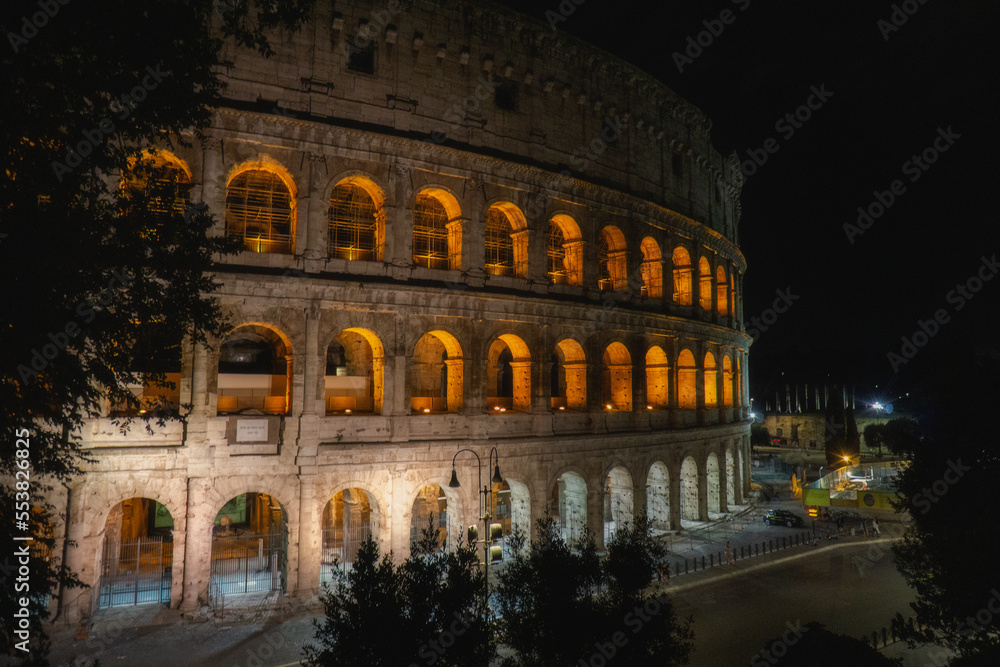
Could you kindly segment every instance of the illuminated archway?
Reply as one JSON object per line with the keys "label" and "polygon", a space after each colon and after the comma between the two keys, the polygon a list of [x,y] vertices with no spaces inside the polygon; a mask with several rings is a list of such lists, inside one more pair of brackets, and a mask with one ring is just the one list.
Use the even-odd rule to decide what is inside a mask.
{"label": "illuminated archway", "polygon": [[605,350],[603,354],[602,377],[602,398],[605,408],[610,411],[632,411],[632,366],[631,357],[627,349],[622,343],[612,342]]}
{"label": "illuminated archway", "polygon": [[682,246],[676,246],[672,253],[673,275],[673,299],[676,304],[683,306],[692,306],[692,266],[689,252]]}
{"label": "illuminated archway", "polygon": [[513,556],[506,539],[512,532],[517,531],[530,539],[531,535],[530,494],[528,488],[525,484],[510,478],[505,478],[503,482],[492,486],[493,497],[496,501],[494,522],[501,525],[504,538],[502,544],[504,557]]}
{"label": "illuminated archway", "polygon": [[335,569],[351,569],[362,544],[374,535],[379,522],[379,510],[374,498],[361,488],[349,488],[340,491],[328,502],[323,512],[321,527],[322,533],[322,547],[320,585],[333,584]]}
{"label": "illuminated archway", "polygon": [[711,352],[707,352],[704,359],[704,385],[705,407],[709,409],[713,409],[718,407],[717,379],[717,368],[715,358]]}
{"label": "illuminated archway", "polygon": [[657,242],[650,237],[645,237],[641,243],[642,263],[641,267],[642,285],[641,291],[643,295],[656,298],[662,297],[662,258],[660,248]]}
{"label": "illuminated archway", "polygon": [[147,233],[154,236],[158,233],[160,225],[172,216],[184,215],[190,198],[190,191],[192,187],[192,172],[188,165],[171,152],[160,149],[151,149],[143,151],[129,160],[128,168],[123,172],[120,190],[120,197],[125,206],[125,211],[148,217],[150,224]]}
{"label": "illuminated archway", "polygon": [[524,215],[513,203],[501,202],[492,205],[486,212],[484,237],[485,245],[485,271],[491,275],[526,277],[528,262],[528,239],[529,235]]}
{"label": "illuminated archway", "polygon": [[362,176],[352,176],[342,180],[331,190],[327,212],[328,228],[327,241],[329,257],[349,260],[372,261],[382,261],[384,256],[385,232],[384,194],[374,182]]}
{"label": "illuminated archway", "polygon": [[578,225],[572,217],[564,214],[556,214],[550,220],[547,240],[548,274],[551,284],[582,285],[583,279],[582,236]]}
{"label": "illuminated archway", "polygon": [[223,342],[219,352],[217,412],[222,415],[254,410],[269,414],[287,414],[290,407],[291,375],[291,365],[288,361],[291,351],[286,337],[279,330],[260,324],[247,324],[234,329]]}
{"label": "illuminated archway", "polygon": [[685,349],[681,351],[678,360],[678,404],[680,409],[697,409],[697,395],[696,382],[697,370],[694,357],[690,350]]}
{"label": "illuminated archway", "polygon": [[416,266],[433,269],[446,269],[457,270],[461,268],[462,260],[462,215],[460,207],[455,197],[444,189],[431,187],[420,191],[415,198],[413,214],[413,261]]}
{"label": "illuminated archway", "polygon": [[230,499],[218,512],[213,525],[211,558],[210,594],[214,598],[225,595],[283,591],[287,585],[287,555],[288,541],[287,514],[279,502],[267,493],[248,492]]}
{"label": "illuminated archway", "polygon": [[410,526],[410,542],[411,548],[420,541],[424,532],[429,529],[437,531],[437,542],[442,551],[449,549],[450,526],[448,508],[448,500],[442,487],[437,484],[430,484],[422,487],[418,492],[412,504]]}
{"label": "illuminated archway", "polygon": [[347,328],[340,332],[328,345],[325,380],[325,401],[327,414],[349,415],[354,414],[381,414],[382,408],[384,381],[384,348],[378,336],[372,331],[361,328]]}
{"label": "illuminated archway", "polygon": [[662,410],[669,407],[669,360],[662,348],[658,346],[651,346],[645,356],[646,372],[646,394],[647,406],[654,410]]}
{"label": "illuminated archway", "polygon": [[106,519],[102,539],[99,583],[97,587],[98,607],[105,608],[154,603],[169,604],[171,596],[173,553],[173,517],[165,506],[150,498],[134,497],[125,500],[114,506]]}
{"label": "illuminated archway", "polygon": [[713,277],[709,261],[705,256],[701,256],[699,260],[699,303],[703,311],[711,311],[712,303]]}
{"label": "illuminated archway", "polygon": [[618,227],[609,224],[600,231],[598,239],[597,257],[598,265],[598,288],[603,291],[624,291],[627,287],[627,248],[624,235]]}
{"label": "illuminated archway", "polygon": [[268,162],[256,162],[237,168],[227,185],[226,206],[226,236],[240,240],[246,250],[261,253],[294,253],[294,245],[296,210],[296,194],[294,184],[285,170]]}
{"label": "illuminated archway", "polygon": [[728,299],[727,297],[729,284],[724,267],[720,265],[717,267],[716,274],[717,306],[717,312],[723,316],[727,316],[729,312]]}
{"label": "illuminated archway", "polygon": [[461,346],[453,335],[444,331],[436,330],[424,334],[415,345],[413,357],[408,370],[409,385],[411,398],[411,409],[414,414],[431,413],[460,412],[463,405],[464,363]]}
{"label": "illuminated archway", "polygon": [[563,339],[556,344],[553,354],[550,379],[551,405],[553,410],[566,410],[585,411],[587,406],[586,387],[586,377],[587,365],[583,348],[577,341],[570,339]]}
{"label": "illuminated archway", "polygon": [[563,539],[569,544],[573,544],[584,536],[587,524],[587,490],[586,483],[580,475],[574,472],[565,472],[555,482],[550,497],[551,505],[550,512]]}
{"label": "illuminated archway", "polygon": [[512,334],[503,334],[493,341],[488,351],[487,366],[487,409],[494,414],[510,410],[525,412],[529,411],[531,406],[531,357],[527,344],[519,337]]}
{"label": "illuminated archway", "polygon": [[618,529],[625,527],[631,524],[634,511],[633,500],[633,485],[632,478],[627,469],[618,465],[610,470],[605,481],[603,504],[604,520],[604,542],[606,546],[613,538]]}

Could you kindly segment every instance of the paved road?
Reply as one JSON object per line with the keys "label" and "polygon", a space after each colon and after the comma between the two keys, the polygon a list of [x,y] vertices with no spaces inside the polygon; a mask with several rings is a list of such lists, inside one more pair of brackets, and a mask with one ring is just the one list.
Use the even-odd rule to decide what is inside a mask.
{"label": "paved road", "polygon": [[[867,567],[859,568],[854,558],[866,555],[869,545],[865,543],[844,544],[802,551],[789,559],[766,565],[745,561],[721,578],[718,573],[707,572],[704,581],[678,579],[672,598],[680,617],[694,617],[695,647],[690,664],[698,666],[725,666],[748,665],[756,652],[788,629],[814,620],[822,623],[833,632],[859,637],[887,625],[896,611],[907,612],[912,593],[894,567],[891,556],[872,559]],[[906,665],[916,667],[926,664],[924,653],[907,651],[902,645],[896,645],[888,653],[894,657],[903,657]],[[741,564],[749,569],[736,574]]]}

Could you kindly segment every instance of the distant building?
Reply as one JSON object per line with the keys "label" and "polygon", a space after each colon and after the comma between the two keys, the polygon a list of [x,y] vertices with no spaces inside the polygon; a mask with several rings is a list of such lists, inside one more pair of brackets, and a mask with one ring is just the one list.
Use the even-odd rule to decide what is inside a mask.
{"label": "distant building", "polygon": [[870,424],[885,423],[891,419],[904,416],[900,411],[894,411],[891,415],[856,400],[856,392],[853,386],[818,383],[789,383],[763,398],[763,409],[759,416],[761,426],[767,429],[773,446],[809,450],[823,451],[827,440],[839,426],[827,423],[827,408],[835,401],[852,411],[861,440],[862,452],[875,451],[868,448],[864,438],[864,428]]}

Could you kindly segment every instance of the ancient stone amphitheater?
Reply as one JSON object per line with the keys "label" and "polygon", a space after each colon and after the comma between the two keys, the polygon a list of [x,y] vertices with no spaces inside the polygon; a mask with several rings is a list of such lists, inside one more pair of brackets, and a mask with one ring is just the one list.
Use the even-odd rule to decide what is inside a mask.
{"label": "ancient stone amphitheater", "polygon": [[[69,614],[153,601],[187,609],[250,593],[312,596],[369,534],[400,559],[429,521],[447,548],[481,519],[484,498],[499,533],[525,529],[549,512],[569,539],[591,530],[600,545],[633,516],[646,512],[658,530],[675,530],[743,503],[748,483],[747,337],[741,324],[743,257],[736,243],[741,179],[736,163],[711,146],[708,118],[653,78],[614,56],[491,3],[471,0],[370,3],[355,1],[320,4],[305,30],[277,36],[273,58],[231,47],[225,103],[216,110],[206,142],[146,156],[169,170],[190,202],[205,203],[218,217],[217,233],[241,238],[244,250],[218,265],[219,296],[234,328],[210,350],[190,344],[165,362],[178,388],[134,387],[146,406],[183,403],[185,419],[122,435],[112,421],[122,410],[109,404],[107,418],[91,420],[81,435],[95,462],[56,501],[69,517],[67,561],[93,589],[70,593]],[[501,538],[491,552],[496,560],[509,549]],[[454,460],[459,487],[450,486]]]}

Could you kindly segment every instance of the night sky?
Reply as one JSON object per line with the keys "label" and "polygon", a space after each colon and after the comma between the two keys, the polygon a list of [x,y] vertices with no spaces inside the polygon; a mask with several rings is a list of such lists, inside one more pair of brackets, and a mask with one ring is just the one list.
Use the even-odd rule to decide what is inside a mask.
{"label": "night sky", "polygon": [[[556,26],[642,67],[712,118],[712,142],[724,154],[736,149],[743,161],[772,137],[779,148],[745,181],[739,243],[750,265],[745,277],[744,311],[747,321],[769,309],[779,288],[799,297],[751,346],[751,395],[772,391],[778,380],[845,382],[890,398],[923,385],[941,365],[956,363],[950,352],[960,347],[984,343],[996,350],[1000,277],[986,283],[968,300],[953,289],[971,279],[1000,248],[996,208],[990,208],[997,170],[987,155],[996,148],[999,3],[982,0],[912,0],[900,3],[895,25],[892,1],[824,2],[737,0],[638,2],[587,0],[578,6],[567,0],[561,6],[576,9]],[[679,71],[674,56],[727,9],[731,21],[703,52]],[[892,367],[887,354],[902,352],[901,335],[910,338],[941,308],[943,322],[906,363]],[[896,181],[899,195],[869,227],[849,240],[844,223],[856,224],[859,207],[869,208]],[[808,100],[813,87],[833,93],[799,128],[778,122]],[[503,3],[541,21],[561,3],[509,0]],[[948,148],[930,165],[905,164],[944,136],[937,144]]]}

